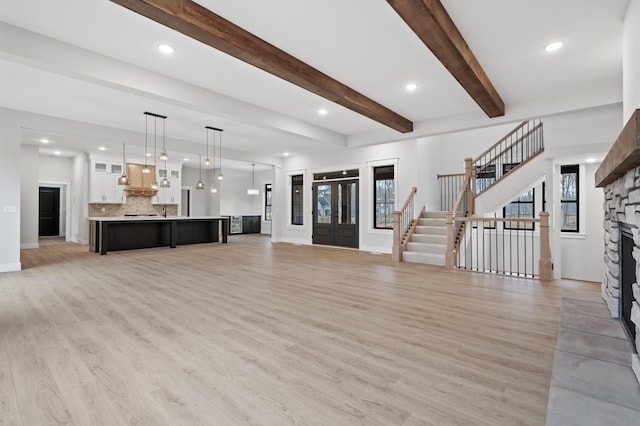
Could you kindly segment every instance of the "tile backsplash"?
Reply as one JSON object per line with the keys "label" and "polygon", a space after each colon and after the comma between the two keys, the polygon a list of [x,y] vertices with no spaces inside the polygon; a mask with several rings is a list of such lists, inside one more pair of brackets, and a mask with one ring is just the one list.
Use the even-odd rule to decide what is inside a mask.
{"label": "tile backsplash", "polygon": [[89,204],[88,217],[104,217],[123,216],[130,214],[146,215],[151,214],[163,215],[163,208],[166,207],[167,212],[167,216],[178,216],[178,205],[155,205],[151,204],[151,197],[145,196],[128,195],[126,198],[126,204],[105,204],[95,203]]}

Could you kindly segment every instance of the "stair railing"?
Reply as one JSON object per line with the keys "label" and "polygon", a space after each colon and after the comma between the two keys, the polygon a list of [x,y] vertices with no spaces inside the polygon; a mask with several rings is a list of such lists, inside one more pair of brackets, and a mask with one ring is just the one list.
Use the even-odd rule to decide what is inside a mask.
{"label": "stair railing", "polygon": [[[552,280],[553,263],[551,257],[549,241],[549,212],[540,212],[539,218],[505,218],[483,217],[456,217],[450,211],[447,215],[447,241],[451,243],[452,248],[455,235],[455,230],[459,222],[463,231],[459,238],[458,247],[446,252],[446,267],[452,269],[456,268],[489,273],[531,278],[538,278],[545,281]],[[534,231],[537,225],[540,233]]]}
{"label": "stair railing", "polygon": [[472,164],[477,183],[471,187],[477,195],[484,191],[493,185],[509,172],[518,168],[528,161],[544,151],[543,124],[541,120],[537,119],[523,122],[517,127],[476,158]]}
{"label": "stair railing", "polygon": [[456,174],[437,174],[440,192],[440,211],[451,211],[455,204],[458,195],[465,182],[465,173],[460,173]]}
{"label": "stair railing", "polygon": [[[404,251],[408,238],[418,222],[414,212],[415,212],[415,195],[417,191],[417,187],[412,187],[409,195],[400,209],[393,212],[393,235],[392,258],[393,262],[402,262],[402,251]],[[423,214],[421,210],[420,215]]]}
{"label": "stair railing", "polygon": [[454,204],[450,210],[446,213],[447,241],[445,255],[445,266],[452,268],[455,266],[455,254],[458,248],[461,233],[464,232],[465,222],[461,221],[455,222],[454,217],[465,217],[471,212],[473,212],[474,196],[471,186],[473,179],[473,173],[471,173],[471,158],[465,159],[465,171],[464,180]]}

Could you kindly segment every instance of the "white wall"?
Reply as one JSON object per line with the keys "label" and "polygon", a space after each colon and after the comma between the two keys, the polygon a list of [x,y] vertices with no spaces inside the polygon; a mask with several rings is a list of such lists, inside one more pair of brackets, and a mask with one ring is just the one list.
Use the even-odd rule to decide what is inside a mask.
{"label": "white wall", "polygon": [[578,233],[561,233],[562,267],[561,277],[563,278],[593,281],[601,281],[604,271],[604,264],[602,260],[604,251],[604,232],[602,224],[604,219],[603,202],[603,188],[595,188],[595,172],[601,163],[580,165],[580,185],[579,198],[580,206],[579,215],[580,221]]}
{"label": "white wall", "polygon": [[638,77],[640,74],[640,0],[630,0],[626,14],[625,19],[623,35],[623,101],[624,107],[623,120],[623,124],[627,122],[635,109],[640,108],[640,80]]}
{"label": "white wall", "polygon": [[74,157],[72,161],[72,179],[71,202],[71,241],[83,244],[88,244],[88,198],[89,191],[88,187],[89,163],[89,159],[86,154],[82,153]]}
{"label": "white wall", "polygon": [[[191,216],[219,216],[219,193],[215,194],[211,193],[210,189],[214,181],[214,174],[213,169],[202,169],[202,179],[205,185],[205,190],[195,190],[196,184],[200,178],[200,172],[198,168],[183,167],[182,182],[182,186],[191,188],[192,205],[191,206]],[[218,181],[215,181],[216,185],[219,187]],[[187,200],[182,200],[183,204]]]}
{"label": "white wall", "polygon": [[21,165],[19,160],[21,156],[21,136],[19,123],[13,111],[0,108],[0,146],[2,146],[2,155],[0,155],[0,236],[0,272],[21,270],[20,255],[20,220],[21,204],[20,199],[21,177]]}
{"label": "white wall", "polygon": [[38,164],[39,166],[39,181],[59,181],[68,182],[72,180],[73,172],[72,165],[73,161],[71,157],[61,157],[45,155],[40,155]]}
{"label": "white wall", "polygon": [[[343,170],[356,168],[360,169],[359,247],[364,250],[389,253],[392,245],[392,231],[373,229],[373,183],[371,173],[371,167],[376,164],[396,164],[396,207],[402,204],[417,181],[416,140],[405,141],[352,149],[340,149],[286,159],[283,168],[276,170],[274,190],[274,208],[272,226],[272,240],[308,244],[312,243],[312,195],[311,191],[314,172]],[[304,174],[304,226],[290,225],[290,178],[291,174]]]}
{"label": "white wall", "polygon": [[38,171],[39,155],[37,146],[26,145],[22,145],[20,158],[21,176],[21,183],[20,187],[21,195],[20,222],[20,240],[22,249],[37,248],[38,244],[39,212],[39,178]]}
{"label": "white wall", "polygon": [[[240,170],[223,169],[224,175],[224,179],[220,185],[219,189],[220,205],[220,214],[224,216],[227,215],[262,215],[262,204],[261,202],[264,189],[260,188],[260,196],[247,195],[247,189],[253,186],[252,179],[252,174],[250,168],[246,171]],[[256,187],[260,182],[256,180]]]}

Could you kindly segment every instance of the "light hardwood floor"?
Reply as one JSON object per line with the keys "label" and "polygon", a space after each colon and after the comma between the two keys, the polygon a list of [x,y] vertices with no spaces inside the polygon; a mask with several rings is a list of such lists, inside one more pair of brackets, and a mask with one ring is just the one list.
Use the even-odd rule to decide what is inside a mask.
{"label": "light hardwood floor", "polygon": [[389,256],[323,247],[272,244],[264,236],[232,236],[228,245],[211,244],[110,253],[104,257],[87,251],[87,246],[51,243],[22,253],[23,272],[0,274],[0,424],[45,425],[55,424],[288,425],[542,425],[544,421],[562,296],[598,301],[600,287],[593,283],[558,281],[552,283],[468,273],[417,264],[392,264]]}

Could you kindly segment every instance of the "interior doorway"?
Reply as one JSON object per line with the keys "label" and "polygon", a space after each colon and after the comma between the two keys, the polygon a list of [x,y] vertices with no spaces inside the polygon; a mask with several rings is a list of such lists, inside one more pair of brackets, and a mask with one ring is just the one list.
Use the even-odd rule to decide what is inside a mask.
{"label": "interior doorway", "polygon": [[190,188],[185,188],[183,187],[181,191],[181,210],[180,215],[183,216],[189,217],[190,215],[191,201],[191,192]]}
{"label": "interior doorway", "polygon": [[60,230],[60,188],[52,187],[39,187],[39,224],[38,237],[57,236],[61,235]]}
{"label": "interior doorway", "polygon": [[313,187],[313,233],[312,240],[313,244],[319,244],[355,248],[359,248],[359,190],[358,169],[354,170],[326,173],[320,175],[321,180],[314,180]]}

